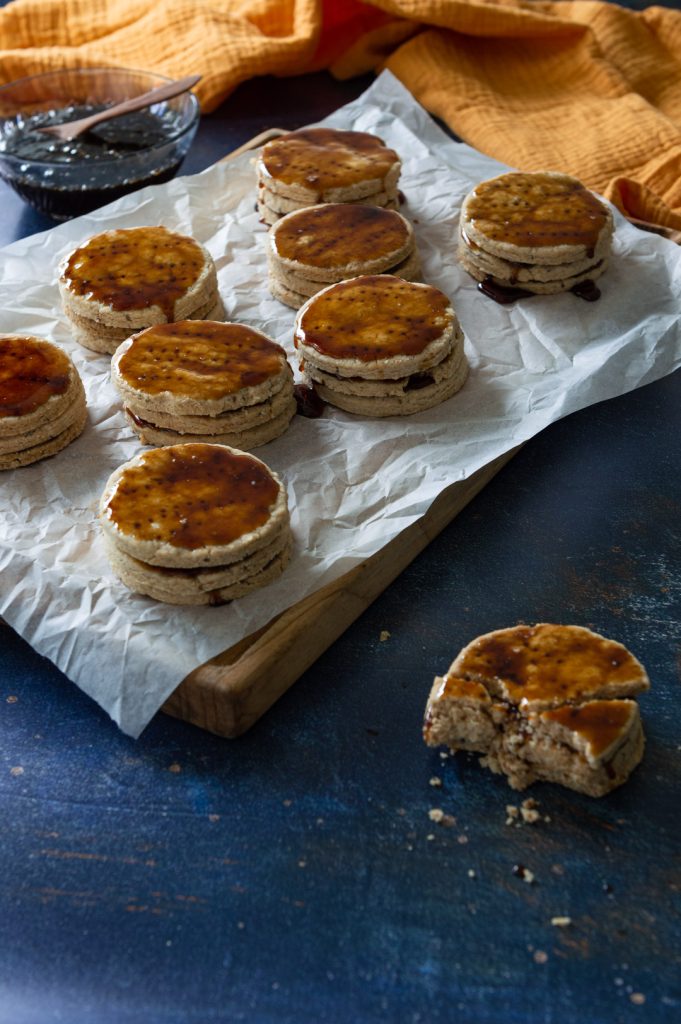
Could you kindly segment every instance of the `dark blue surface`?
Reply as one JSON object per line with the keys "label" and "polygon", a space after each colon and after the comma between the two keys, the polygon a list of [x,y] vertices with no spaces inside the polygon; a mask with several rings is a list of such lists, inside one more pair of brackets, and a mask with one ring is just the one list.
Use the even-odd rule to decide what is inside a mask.
{"label": "dark blue surface", "polygon": [[[681,495],[678,448],[681,425],[681,377],[677,375],[570,417],[533,439],[461,514],[244,738],[228,742],[159,714],[137,743],[122,736],[96,706],[6,627],[0,627],[0,713],[2,724],[0,867],[0,1024],[241,1021],[284,1024],[404,1022],[411,1024],[627,1024],[681,1020],[678,797],[681,768],[679,720]],[[598,801],[552,786],[537,786],[520,796],[468,758],[443,760],[420,740],[421,717],[433,675],[443,672],[461,646],[488,628],[542,620],[580,623],[623,642],[646,664],[654,689],[640,701],[648,742],[644,762],[624,788]],[[205,119],[189,171],[203,166],[264,127],[313,121],[361,90],[361,81],[339,86],[320,74],[307,80],[244,85],[217,115]],[[505,825],[506,809],[531,794],[551,821],[517,827]],[[0,189],[4,242],[41,227],[29,214],[5,217],[7,192]],[[446,827],[428,819],[436,806],[457,820]],[[513,872],[518,864],[535,873],[532,885]],[[567,929],[550,925],[559,914],[573,919]]]}

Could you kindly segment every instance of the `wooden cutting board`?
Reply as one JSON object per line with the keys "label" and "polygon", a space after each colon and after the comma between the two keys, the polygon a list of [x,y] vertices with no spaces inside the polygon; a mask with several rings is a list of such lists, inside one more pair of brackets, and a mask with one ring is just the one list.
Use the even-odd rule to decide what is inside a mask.
{"label": "wooden cutting board", "polygon": [[425,515],[403,531],[378,552],[335,581],[325,586],[282,613],[261,629],[197,668],[187,676],[162,707],[163,711],[221,736],[234,738],[248,730],[258,719],[345,630],[487,483],[518,449],[513,449],[481,469],[467,480],[451,485],[442,492]]}

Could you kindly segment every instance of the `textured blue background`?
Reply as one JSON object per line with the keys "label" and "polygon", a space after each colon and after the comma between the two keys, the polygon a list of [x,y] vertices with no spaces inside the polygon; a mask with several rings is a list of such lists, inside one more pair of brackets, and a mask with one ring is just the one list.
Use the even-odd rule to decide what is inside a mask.
{"label": "textured blue background", "polygon": [[[7,627],[0,627],[0,1024],[251,1021],[282,1024],[404,1022],[482,1024],[611,1024],[680,1021],[679,827],[680,486],[681,378],[677,375],[570,417],[533,439],[439,537],[244,738],[228,742],[160,714],[136,743],[121,735],[99,709]],[[537,786],[520,796],[465,756],[443,760],[420,740],[420,723],[429,686],[463,644],[487,629],[542,620],[585,624],[628,645],[647,667],[654,689],[640,700],[648,742],[644,762],[625,787],[599,802],[552,786]],[[361,91],[369,80],[340,84],[317,74],[304,80],[250,82],[204,123],[184,172],[198,170],[266,126],[294,127],[322,116]],[[0,243],[50,226],[0,185]],[[504,808],[530,794],[550,821],[509,827]],[[448,827],[431,822],[427,812],[436,806],[457,820]],[[513,871],[518,864],[535,873],[532,885]],[[551,926],[554,915],[570,915],[569,928]]]}

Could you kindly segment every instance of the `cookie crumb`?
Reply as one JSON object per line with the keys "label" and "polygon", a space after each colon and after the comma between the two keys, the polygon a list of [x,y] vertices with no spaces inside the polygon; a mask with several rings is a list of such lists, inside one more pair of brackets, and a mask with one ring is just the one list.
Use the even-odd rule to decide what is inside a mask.
{"label": "cookie crumb", "polygon": [[629,998],[631,1002],[636,1005],[643,1005],[646,1000],[645,994],[638,992],[632,992]]}
{"label": "cookie crumb", "polygon": [[430,833],[431,834],[426,835],[426,840],[429,841],[433,841],[435,838],[434,834]]}
{"label": "cookie crumb", "polygon": [[387,630],[381,630],[379,637],[379,642],[385,642],[391,637],[391,633]]}
{"label": "cookie crumb", "polygon": [[168,771],[172,773],[177,774],[181,773],[182,769],[181,765],[175,762],[168,766]]}
{"label": "cookie crumb", "polygon": [[429,785],[433,787],[442,787],[442,779],[437,776],[432,776],[429,781]]}
{"label": "cookie crumb", "polygon": [[469,841],[468,836],[464,834],[460,834],[457,838],[457,842],[462,845],[466,845]]}
{"label": "cookie crumb", "polygon": [[438,823],[442,821],[444,817],[444,812],[439,808],[431,808],[428,813],[430,820]]}
{"label": "cookie crumb", "polygon": [[533,824],[540,820],[541,816],[538,810],[538,802],[532,798],[528,798],[521,803],[520,811],[522,818],[525,823]]}
{"label": "cookie crumb", "polygon": [[533,955],[533,959],[536,963],[540,964],[544,964],[548,961],[548,957],[547,953],[542,950],[536,950]]}
{"label": "cookie crumb", "polygon": [[506,815],[507,815],[505,824],[510,825],[516,823],[519,817],[519,810],[517,806],[513,805],[506,805]]}
{"label": "cookie crumb", "polygon": [[535,880],[535,876],[532,871],[521,864],[515,864],[512,870],[514,874],[528,884],[533,884]]}
{"label": "cookie crumb", "polygon": [[551,925],[558,927],[567,927],[571,925],[573,920],[568,916],[555,916],[551,918]]}
{"label": "cookie crumb", "polygon": [[10,774],[15,777],[23,775],[25,769],[21,766],[15,766],[10,768]]}

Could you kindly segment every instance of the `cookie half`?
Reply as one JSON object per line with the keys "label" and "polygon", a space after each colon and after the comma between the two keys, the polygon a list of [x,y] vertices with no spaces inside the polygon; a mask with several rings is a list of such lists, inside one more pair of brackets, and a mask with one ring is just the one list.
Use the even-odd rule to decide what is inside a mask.
{"label": "cookie half", "polygon": [[222,305],[218,290],[216,269],[210,253],[193,238],[168,231],[164,227],[150,226],[107,231],[92,237],[66,257],[60,268],[59,286],[64,312],[72,325],[76,339],[86,347],[100,352],[113,353],[120,342],[133,333],[155,324],[186,319],[219,319],[222,315]]}
{"label": "cookie half", "polygon": [[462,749],[483,753],[482,765],[505,775],[512,788],[523,789],[535,781],[551,781],[593,796],[601,796],[623,783],[642,758],[644,741],[638,706],[633,697],[649,688],[649,679],[641,663],[623,646],[584,627],[542,624],[498,630],[478,638],[461,651],[444,677],[435,679],[426,708],[423,737],[430,746],[445,744],[453,750]]}
{"label": "cookie half", "polygon": [[67,353],[51,342],[31,336],[0,335],[0,469],[18,468],[55,454],[81,434],[87,418],[85,393],[78,371]]}

